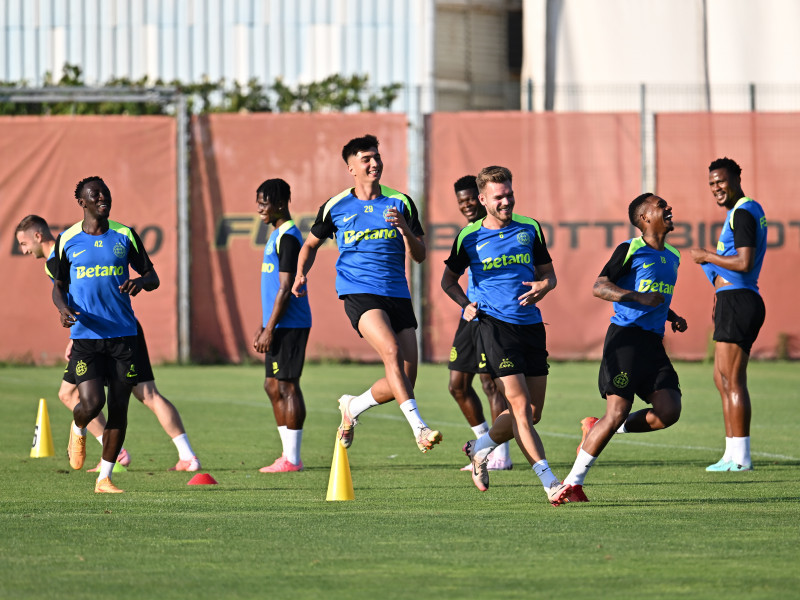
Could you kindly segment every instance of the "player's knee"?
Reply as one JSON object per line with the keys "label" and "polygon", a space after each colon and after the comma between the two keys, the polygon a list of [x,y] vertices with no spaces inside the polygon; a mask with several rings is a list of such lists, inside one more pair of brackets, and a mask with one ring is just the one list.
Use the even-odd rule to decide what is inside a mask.
{"label": "player's knee", "polygon": [[490,379],[481,381],[482,389],[487,398],[493,398],[497,393],[497,387],[493,380]]}

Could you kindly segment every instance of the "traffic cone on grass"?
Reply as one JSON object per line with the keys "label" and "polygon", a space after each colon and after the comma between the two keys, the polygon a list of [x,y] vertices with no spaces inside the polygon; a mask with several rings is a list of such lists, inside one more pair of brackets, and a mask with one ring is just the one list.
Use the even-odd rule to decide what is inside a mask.
{"label": "traffic cone on grass", "polygon": [[54,456],[54,448],[49,417],[45,398],[40,398],[32,446],[30,454],[31,458],[50,457]]}
{"label": "traffic cone on grass", "polygon": [[341,444],[337,436],[335,443],[334,451],[327,493],[326,501],[341,501],[354,500],[354,493],[347,451]]}

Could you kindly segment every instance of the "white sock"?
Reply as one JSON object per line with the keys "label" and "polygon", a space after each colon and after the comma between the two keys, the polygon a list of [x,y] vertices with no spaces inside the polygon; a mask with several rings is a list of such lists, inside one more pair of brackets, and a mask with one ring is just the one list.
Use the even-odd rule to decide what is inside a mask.
{"label": "white sock", "polygon": [[185,461],[190,460],[195,456],[189,442],[187,434],[184,433],[171,439],[172,440],[179,452],[179,459]]}
{"label": "white sock", "polygon": [[571,470],[563,482],[572,485],[583,485],[586,476],[591,466],[593,465],[597,458],[589,454],[582,449],[581,449]]}
{"label": "white sock", "polygon": [[426,425],[422,419],[417,407],[416,400],[412,398],[400,404],[401,410],[406,418],[413,431],[416,433],[424,427],[426,427]]}
{"label": "white sock", "polygon": [[103,439],[103,435],[101,434],[100,436],[96,436],[97,441],[99,442],[102,447]]}
{"label": "white sock", "polygon": [[499,444],[492,439],[488,431],[478,438],[475,443],[475,448],[473,452],[473,456],[480,461],[485,460],[488,456]]}
{"label": "white sock", "polygon": [[97,479],[98,481],[105,478],[110,478],[115,464],[114,462],[109,462],[101,458],[100,468]]}
{"label": "white sock", "polygon": [[509,441],[499,445],[493,450],[491,457],[493,459],[507,460],[510,458],[509,451]]}
{"label": "white sock", "polygon": [[615,433],[620,434],[628,433],[628,431],[625,425],[625,423],[624,421]]}
{"label": "white sock", "polygon": [[286,428],[286,442],[284,446],[284,455],[286,459],[294,465],[299,465],[301,461],[300,456],[300,452],[303,430],[293,430]]}
{"label": "white sock", "polygon": [[489,431],[489,426],[485,421],[480,424],[471,428],[474,434],[477,438]]}
{"label": "white sock", "polygon": [[750,436],[745,437],[735,437],[731,438],[732,445],[731,454],[731,461],[739,465],[745,466],[749,466],[752,464],[750,452]]}
{"label": "white sock", "polygon": [[733,437],[725,437],[725,451],[722,458],[723,461],[731,461],[732,459]]}
{"label": "white sock", "polygon": [[287,426],[277,426],[277,430],[281,441],[282,449],[282,455],[285,456],[286,454],[287,443],[286,436],[286,431],[288,430]]}
{"label": "white sock", "polygon": [[349,411],[352,418],[355,418],[362,413],[370,408],[378,405],[378,403],[373,396],[370,388],[362,394],[351,399],[349,406]]}
{"label": "white sock", "polygon": [[87,430],[84,426],[84,428],[79,428],[73,421],[72,425],[72,429],[74,434],[80,436],[86,436],[87,434]]}
{"label": "white sock", "polygon": [[548,460],[541,460],[532,465],[532,469],[539,478],[545,490],[549,489],[555,485],[560,483],[557,477],[552,472],[547,461]]}

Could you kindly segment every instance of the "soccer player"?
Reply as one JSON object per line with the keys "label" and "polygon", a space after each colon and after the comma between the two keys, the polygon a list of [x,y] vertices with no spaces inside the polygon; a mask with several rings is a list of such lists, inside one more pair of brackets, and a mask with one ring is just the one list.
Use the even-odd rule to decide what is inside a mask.
{"label": "soccer player", "polygon": [[297,270],[297,259],[303,243],[302,235],[292,219],[289,208],[291,196],[290,186],[283,179],[268,179],[257,188],[257,211],[263,222],[273,226],[273,230],[265,246],[261,269],[262,325],[254,336],[253,346],[256,351],[265,354],[265,375],[264,388],[271,402],[283,449],[282,455],[271,464],[260,469],[264,473],[291,472],[304,470],[301,454],[301,443],[306,410],[299,382],[303,370],[306,347],[311,325],[311,315],[307,296],[295,297],[291,292]]}
{"label": "soccer player", "polygon": [[[572,469],[564,481],[570,486],[567,502],[589,502],[582,486],[588,471],[615,433],[633,433],[654,431],[666,428],[678,421],[681,411],[681,394],[678,377],[663,347],[665,322],[669,321],[673,331],[684,332],[688,324],[670,308],[680,262],[680,252],[665,242],[668,233],[673,230],[672,210],[664,199],[646,192],[629,203],[629,221],[643,233],[640,237],[625,241],[618,246],[594,283],[593,294],[597,297],[614,303],[614,312],[605,339],[599,375],[599,392],[606,401],[606,412],[600,419],[588,418],[583,420],[584,436]],[[630,413],[636,395],[651,407]]]}
{"label": "soccer player", "polygon": [[[156,415],[162,427],[172,440],[178,451],[179,459],[171,471],[196,471],[200,469],[200,462],[194,454],[179,413],[174,405],[160,393],[156,386],[142,327],[137,319],[137,353],[135,362],[139,376],[139,382],[133,388],[133,395]],[[55,240],[45,219],[36,215],[29,215],[22,219],[16,229],[16,238],[23,254],[30,254],[37,258],[45,258],[45,273],[53,280],[58,260],[55,256]],[[79,395],[74,373],[66,368],[58,395],[63,404],[72,411],[79,402]],[[102,445],[106,420],[102,412],[87,425],[87,429]],[[121,465],[128,466],[131,461],[129,453],[123,446],[117,459]],[[70,338],[65,355],[66,361],[70,360],[73,344]],[[101,463],[98,463],[90,472],[98,472]]]}
{"label": "soccer player", "polygon": [[718,462],[707,467],[706,471],[752,471],[750,444],[751,405],[747,382],[747,367],[751,349],[765,320],[765,306],[758,287],[758,280],[766,250],[767,226],[765,214],[760,204],[745,195],[741,186],[741,167],[732,159],[725,157],[713,161],[709,167],[709,186],[718,206],[726,210],[726,216],[715,253],[699,248],[690,249],[693,261],[701,265],[715,289],[715,308],[713,313],[715,349],[714,358],[714,382],[721,396],[726,438],[725,452]]}
{"label": "soccer player", "polygon": [[414,393],[418,360],[415,330],[417,326],[405,273],[406,254],[419,264],[425,259],[426,251],[416,206],[407,195],[381,184],[383,165],[376,136],[367,135],[350,140],[343,148],[342,157],[353,179],[353,186],[332,197],[322,205],[298,258],[298,271],[292,291],[297,296],[304,296],[308,273],[314,262],[318,249],[326,238],[335,236],[338,247],[336,290],[353,327],[377,352],[385,367],[385,375],[359,396],[343,395],[338,401],[342,417],[338,432],[339,441],[346,448],[351,445],[358,416],[372,407],[396,399],[414,434],[418,448],[424,453],[442,440],[442,433],[428,427],[419,412]]}
{"label": "soccer player", "polygon": [[[76,185],[75,196],[84,213],[83,219],[60,234],[55,244],[56,268],[54,274],[53,301],[58,309],[62,326],[71,329],[73,344],[68,370],[75,375],[80,401],[74,408],[68,446],[69,463],[73,469],[81,469],[85,458],[86,427],[101,411],[106,401],[104,385],[108,381],[108,417],[103,439],[103,451],[99,474],[95,486],[95,493],[122,493],[111,481],[112,470],[125,438],[129,397],[138,376],[135,362],[137,327],[130,299],[142,290],[151,291],[160,286],[158,276],[136,231],[109,219],[113,197],[101,177],[84,178]],[[142,276],[129,278],[129,264]]]}
{"label": "soccer player", "polygon": [[[499,391],[485,365],[485,361],[477,350],[478,321],[463,319],[463,311],[453,340],[448,367],[450,371],[449,384],[449,391],[458,404],[476,438],[489,431],[489,427],[485,419],[481,402],[472,385],[474,375],[478,372],[484,393],[488,398],[493,422],[506,408],[505,398]],[[486,210],[480,202],[475,175],[468,175],[458,179],[454,184],[454,188],[458,207],[469,224],[486,217]],[[488,470],[510,470],[513,466],[509,453],[509,442],[505,442],[496,448],[491,454],[487,463]],[[470,271],[468,274],[467,297],[474,297],[473,284]],[[472,471],[472,463],[461,469],[465,471]]]}
{"label": "soccer player", "polygon": [[[489,453],[497,446],[514,438],[540,480],[551,503],[556,506],[562,503],[569,490],[552,472],[546,459],[544,447],[534,425],[540,420],[544,402],[548,371],[545,329],[537,303],[556,287],[557,279],[542,230],[534,219],[514,214],[515,201],[511,172],[504,167],[492,166],[481,170],[477,177],[480,201],[487,213],[485,217],[465,227],[455,240],[442,277],[442,289],[464,309],[464,320],[478,319],[481,350],[485,355],[488,368],[510,406],[495,420],[491,429],[479,438],[466,443],[463,449],[472,462],[472,479],[478,489],[485,492],[489,484],[487,461]],[[470,299],[458,282],[467,267],[471,272],[476,298]]]}

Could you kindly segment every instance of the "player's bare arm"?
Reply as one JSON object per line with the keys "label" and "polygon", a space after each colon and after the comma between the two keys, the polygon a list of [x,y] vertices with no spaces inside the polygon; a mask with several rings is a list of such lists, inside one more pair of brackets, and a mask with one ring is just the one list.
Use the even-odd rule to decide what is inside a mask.
{"label": "player's bare arm", "polygon": [[747,272],[752,270],[755,260],[755,248],[751,247],[738,247],[737,254],[729,256],[722,256],[701,248],[692,248],[690,251],[692,259],[696,264],[704,264],[708,263],[716,265],[735,272]]}
{"label": "player's bare arm", "polygon": [[464,309],[464,319],[470,321],[474,319],[477,313],[477,303],[470,301],[459,282],[460,276],[448,267],[445,267],[441,284],[443,291],[455,302]]}
{"label": "player's bare arm", "polygon": [[156,272],[154,269],[150,269],[137,278],[128,279],[119,286],[120,293],[126,293],[132,296],[136,296],[140,291],[144,290],[148,292],[152,291],[158,288],[160,284],[160,281]]}
{"label": "player's bare arm", "polygon": [[291,291],[296,297],[306,296],[307,290],[306,286],[307,282],[307,275],[314,263],[316,255],[318,249],[324,241],[311,233],[309,233],[299,253],[298,258],[297,272]]}
{"label": "player's bare arm", "polygon": [[279,288],[276,295],[272,311],[265,327],[261,328],[256,337],[254,343],[254,349],[260,353],[265,353],[270,349],[272,338],[276,325],[281,319],[288,308],[294,282],[296,278],[295,273],[283,272],[279,272]]}
{"label": "player's bare arm", "polygon": [[536,272],[537,280],[529,282],[522,281],[523,285],[530,286],[531,290],[518,297],[520,304],[524,306],[531,305],[539,301],[552,290],[557,286],[557,279],[555,274],[553,262],[536,266]]}
{"label": "player's bare arm", "polygon": [[405,245],[406,251],[415,262],[420,263],[426,259],[426,248],[422,236],[416,236],[412,233],[402,212],[394,207],[387,209],[386,219],[387,223],[397,228],[403,237]]}
{"label": "player's bare arm", "polygon": [[612,302],[637,302],[644,305],[654,307],[663,303],[665,299],[661,293],[657,292],[638,292],[621,288],[612,282],[605,275],[597,278],[593,286],[593,295],[601,299]]}
{"label": "player's bare arm", "polygon": [[59,312],[59,317],[62,326],[66,328],[72,327],[77,321],[77,315],[80,314],[68,306],[67,299],[67,284],[59,280],[55,280],[53,285],[52,296],[53,301]]}

